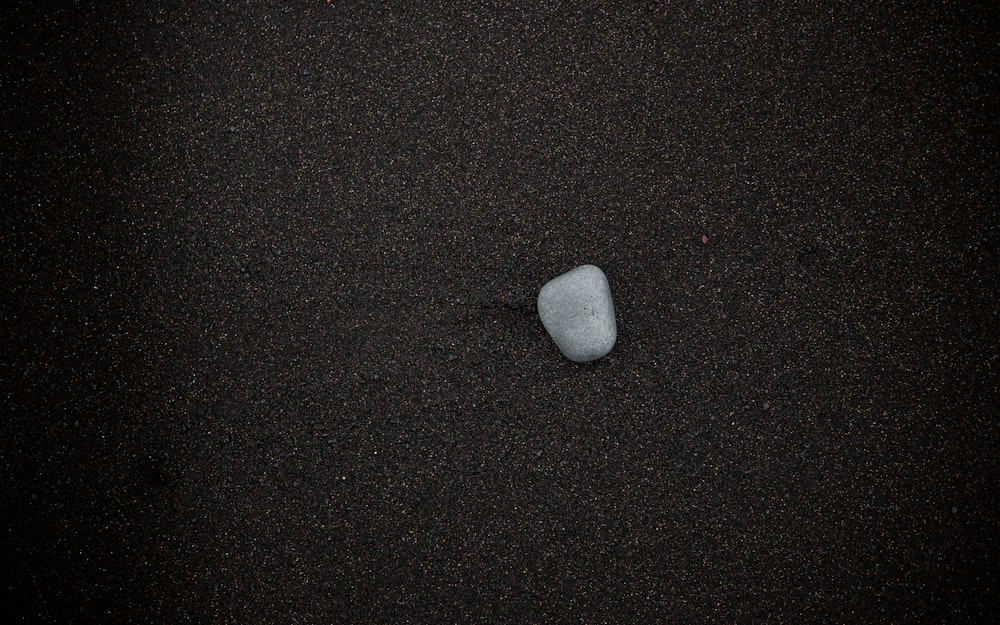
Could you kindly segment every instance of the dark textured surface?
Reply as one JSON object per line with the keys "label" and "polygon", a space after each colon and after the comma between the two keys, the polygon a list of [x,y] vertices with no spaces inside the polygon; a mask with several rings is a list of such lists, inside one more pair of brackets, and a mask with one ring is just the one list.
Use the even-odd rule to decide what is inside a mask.
{"label": "dark textured surface", "polygon": [[[35,13],[5,9],[2,26],[3,372],[4,593],[18,622],[103,623],[869,623],[974,622],[996,612],[997,577],[997,270],[995,74],[998,53],[992,12],[964,2],[875,7],[680,3],[503,11],[487,7],[392,10],[339,1],[260,9],[253,3],[137,3],[127,9],[66,3]],[[591,366],[562,359],[534,315],[533,299],[544,281],[586,261],[603,267],[611,282],[620,324],[616,350]]]}

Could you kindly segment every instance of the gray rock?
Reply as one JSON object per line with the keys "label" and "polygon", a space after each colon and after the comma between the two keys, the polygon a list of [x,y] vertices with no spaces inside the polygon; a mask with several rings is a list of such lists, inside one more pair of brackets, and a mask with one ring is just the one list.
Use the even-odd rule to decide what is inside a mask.
{"label": "gray rock", "polygon": [[538,294],[537,307],[542,324],[564,356],[575,362],[589,362],[605,356],[614,346],[617,336],[616,318],[609,283],[603,271],[594,265],[582,265],[553,279],[544,285]]}

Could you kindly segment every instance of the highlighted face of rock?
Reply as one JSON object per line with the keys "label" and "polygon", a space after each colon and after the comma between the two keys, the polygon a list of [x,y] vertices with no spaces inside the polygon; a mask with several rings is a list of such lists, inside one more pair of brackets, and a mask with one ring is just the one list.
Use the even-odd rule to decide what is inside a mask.
{"label": "highlighted face of rock", "polygon": [[569,359],[576,362],[589,362],[602,357],[611,351],[617,338],[616,318],[609,283],[603,271],[594,265],[582,265],[553,279],[544,285],[538,295],[537,308],[542,324],[561,352]]}

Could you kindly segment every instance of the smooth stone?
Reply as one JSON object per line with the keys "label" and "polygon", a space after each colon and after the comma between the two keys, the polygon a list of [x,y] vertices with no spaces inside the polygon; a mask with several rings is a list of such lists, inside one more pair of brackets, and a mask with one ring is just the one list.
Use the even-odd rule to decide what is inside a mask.
{"label": "smooth stone", "polygon": [[617,333],[616,317],[609,283],[604,273],[600,268],[590,264],[577,267],[551,280],[543,286],[538,295],[537,308],[542,324],[563,355],[575,362],[588,362],[603,357],[611,351],[616,341]]}

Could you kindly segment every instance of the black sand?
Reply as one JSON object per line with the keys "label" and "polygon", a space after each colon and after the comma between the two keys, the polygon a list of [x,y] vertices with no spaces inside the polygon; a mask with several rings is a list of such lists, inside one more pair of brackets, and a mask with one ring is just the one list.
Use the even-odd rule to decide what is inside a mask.
{"label": "black sand", "polygon": [[[996,14],[964,3],[782,8],[707,7],[691,2],[541,10],[352,8],[341,0],[278,9],[217,2],[88,9],[72,3],[3,15],[3,379],[4,587],[17,623],[908,623],[977,622],[997,608],[997,347],[996,92]],[[593,365],[575,365],[560,357],[534,315],[534,294],[547,279],[583,262],[602,266],[611,281],[619,319],[619,345]]]}

